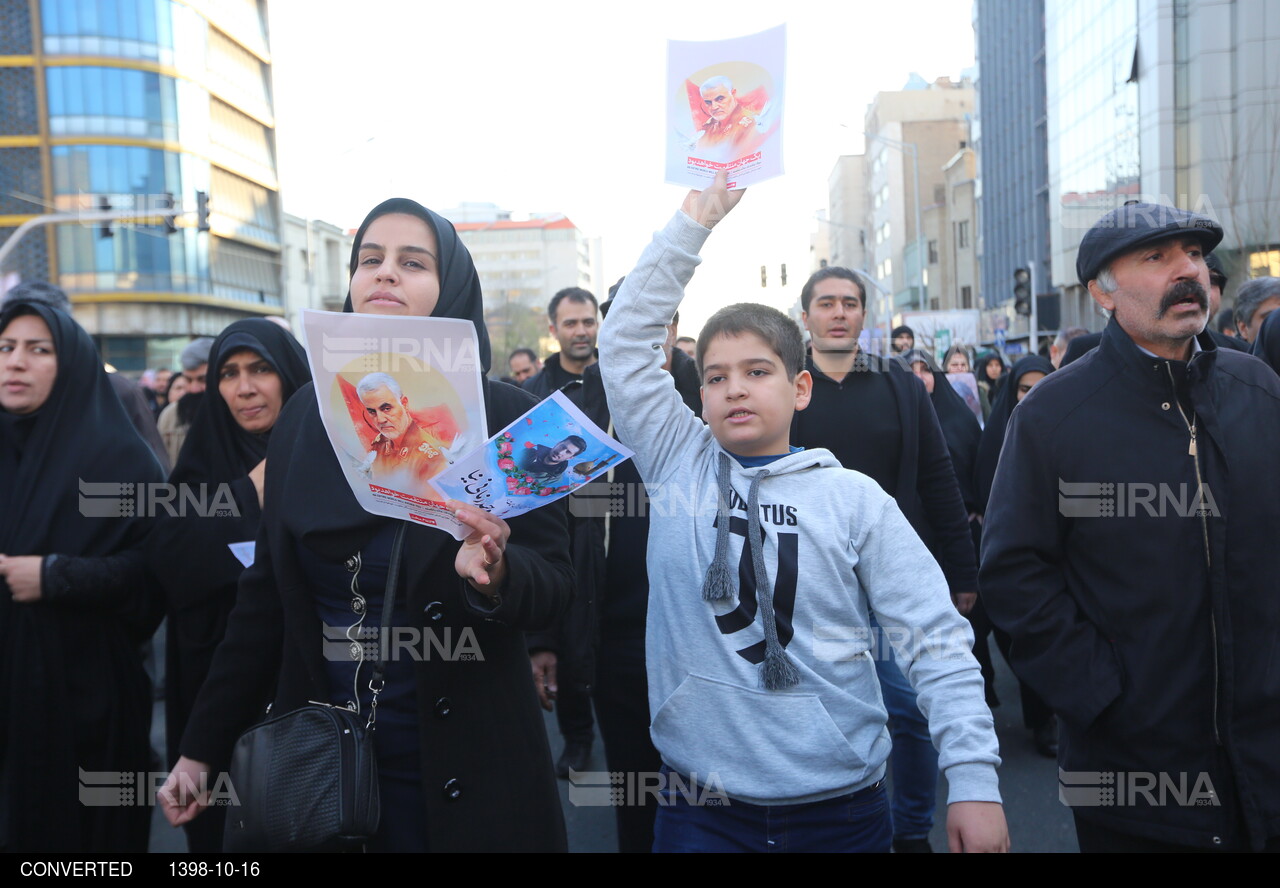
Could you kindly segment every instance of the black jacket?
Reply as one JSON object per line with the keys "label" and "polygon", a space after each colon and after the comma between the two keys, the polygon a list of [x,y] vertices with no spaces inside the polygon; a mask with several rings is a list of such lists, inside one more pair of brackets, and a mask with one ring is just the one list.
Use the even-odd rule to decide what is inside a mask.
{"label": "black jacket", "polygon": [[[567,840],[543,721],[536,698],[521,629],[546,627],[558,617],[570,598],[572,582],[563,505],[554,503],[509,521],[508,576],[496,610],[478,609],[477,596],[453,570],[458,544],[434,528],[408,527],[401,571],[401,595],[408,594],[408,613],[419,616],[418,629],[456,638],[470,626],[484,659],[431,658],[416,664],[422,775],[427,804],[428,839],[433,849],[456,851],[563,850]],[[283,713],[312,701],[329,699],[320,618],[305,583],[299,544],[278,504],[311,481],[291,474],[291,454],[306,448],[329,448],[327,440],[299,440],[308,401],[314,414],[314,392],[306,386],[286,406],[272,433],[267,459],[265,502],[254,565],[243,573],[223,644],[219,647],[181,743],[181,754],[219,769],[226,764],[237,736],[262,716],[255,703],[274,687],[274,713]],[[532,406],[532,399],[504,383],[485,383],[488,430],[494,434]],[[333,552],[340,561],[354,552]]]}
{"label": "black jacket", "polygon": [[[867,356],[869,370],[852,372],[885,372],[897,404],[902,433],[896,503],[939,563],[953,594],[977,592],[977,567],[968,519],[947,445],[930,398],[922,383],[898,359]],[[841,386],[816,368],[810,356],[805,366],[814,377],[813,397],[808,408],[795,414],[792,425],[791,444],[806,447],[832,447],[831,435],[823,418],[827,410],[847,410],[853,407],[841,396]]]}
{"label": "black jacket", "polygon": [[[1013,412],[986,516],[980,577],[983,600],[994,623],[1012,635],[1012,667],[1062,718],[1059,764],[1066,771],[1115,772],[1117,792],[1125,774],[1187,775],[1190,790],[1200,774],[1208,774],[1222,804],[1184,805],[1167,795],[1162,806],[1148,805],[1142,796],[1075,809],[1077,815],[1120,831],[1159,840],[1212,848],[1230,841],[1238,803],[1254,848],[1280,833],[1280,552],[1275,536],[1280,523],[1280,377],[1251,356],[1218,348],[1207,334],[1198,337],[1202,351],[1186,364],[1146,356],[1113,320],[1096,350],[1043,380]],[[1201,515],[1195,495],[1201,478],[1207,490]],[[1195,460],[1190,454],[1191,420],[1196,423]]]}
{"label": "black jacket", "polygon": [[[543,363],[543,368],[539,373],[523,382],[521,388],[533,395],[540,401],[569,384],[583,381],[583,376],[572,374],[561,367],[561,354],[557,352],[549,356]],[[599,372],[597,365],[596,374]]]}
{"label": "black jacket", "polygon": [[[558,623],[545,631],[527,633],[528,651],[550,650],[574,666],[566,671],[586,691],[594,682],[596,645],[598,632],[597,604],[605,576],[605,527],[603,516],[589,515],[590,509],[580,507],[585,503],[607,502],[607,481],[602,478],[592,482],[568,497],[569,513],[570,549],[575,579],[575,598]],[[598,362],[588,366],[581,377],[565,372],[560,364],[560,353],[555,353],[548,358],[539,374],[525,381],[522,388],[541,401],[559,390],[593,422],[602,429],[608,431],[610,419]]]}
{"label": "black jacket", "polygon": [[[1060,366],[1064,367],[1078,359],[1099,345],[1102,338],[1103,333],[1090,333],[1077,337],[1069,342],[1061,362]],[[1246,353],[1250,351],[1249,343],[1242,339],[1232,336],[1227,336],[1215,330],[1205,329],[1208,334],[1219,348],[1226,348]]]}

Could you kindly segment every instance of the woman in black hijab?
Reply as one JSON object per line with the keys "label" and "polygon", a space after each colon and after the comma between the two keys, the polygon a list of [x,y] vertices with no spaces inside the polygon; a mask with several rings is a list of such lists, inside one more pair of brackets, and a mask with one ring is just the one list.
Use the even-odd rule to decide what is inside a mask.
{"label": "woman in black hijab", "polygon": [[[558,503],[506,522],[464,505],[456,513],[474,532],[460,544],[444,532],[370,514],[357,505],[322,426],[314,390],[308,385],[286,407],[272,434],[267,457],[264,511],[253,566],[244,572],[226,634],[183,736],[180,759],[162,797],[169,821],[180,824],[200,811],[186,788],[225,766],[237,736],[261,715],[254,703],[274,687],[274,710],[282,714],[316,699],[369,711],[368,667],[357,633],[380,623],[394,534],[405,527],[400,583],[393,610],[393,625],[423,642],[388,662],[385,689],[378,698],[376,739],[383,823],[370,848],[392,850],[562,850],[566,843],[559,797],[522,631],[548,627],[566,606],[572,583],[565,509]],[[469,254],[448,221],[411,200],[393,199],[374,208],[355,235],[347,311],[470,319],[476,327],[483,373],[491,366],[479,280]],[[483,379],[488,429],[494,435],[534,404],[533,397],[509,385]]]}
{"label": "woman in black hijab", "polygon": [[[199,690],[208,673],[217,646],[223,637],[243,566],[229,546],[256,540],[261,517],[260,498],[265,458],[272,429],[285,402],[311,378],[303,348],[287,330],[265,319],[246,319],[230,324],[211,346],[206,381],[207,396],[200,403],[170,480],[177,490],[181,512],[162,515],[149,541],[149,564],[165,589],[167,612],[165,707],[169,767],[178,759],[178,745]],[[225,807],[219,806],[186,826],[189,850],[200,854],[221,851]],[[184,505],[183,491],[203,491],[201,512]]]}
{"label": "woman in black hijab", "polygon": [[81,783],[82,772],[136,773],[149,771],[150,689],[139,650],[160,622],[160,598],[149,578],[142,549],[152,524],[133,503],[145,503],[146,486],[164,480],[157,459],[135,431],[113,391],[90,336],[65,313],[45,305],[19,301],[6,306],[0,316],[0,688],[0,754],[3,758],[0,797],[0,843],[7,852],[146,852],[150,811],[122,793],[138,790],[119,781],[94,788],[94,774]]}
{"label": "woman in black hijab", "polygon": [[[1007,427],[1014,409],[1035,383],[1055,370],[1048,358],[1028,356],[1019,360],[1006,376],[994,402],[979,444],[974,486],[979,513],[985,515]],[[1055,757],[1057,753],[1057,726],[1052,712],[1036,693],[1019,680],[1021,702],[1024,725],[1032,734],[1034,744],[1038,752],[1045,757]],[[1010,639],[1006,633],[992,627],[999,648],[1008,662]],[[980,618],[985,619],[985,608]],[[978,600],[981,605],[981,589]]]}
{"label": "woman in black hijab", "polygon": [[986,393],[989,404],[993,407],[996,398],[1005,381],[1007,367],[1003,358],[999,353],[993,350],[988,350],[978,354],[975,363],[975,374],[979,385]]}

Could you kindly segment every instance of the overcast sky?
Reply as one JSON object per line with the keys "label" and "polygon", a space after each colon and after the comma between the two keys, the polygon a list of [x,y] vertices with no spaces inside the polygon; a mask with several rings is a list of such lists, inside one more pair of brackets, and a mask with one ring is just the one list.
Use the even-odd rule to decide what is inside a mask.
{"label": "overcast sky", "polygon": [[[788,27],[787,114],[784,133],[785,175],[755,187],[711,239],[682,311],[682,333],[694,333],[717,307],[737,301],[761,301],[784,309],[795,300],[808,269],[808,246],[817,211],[827,206],[827,178],[839,154],[861,153],[865,108],[877,91],[901,89],[912,70],[927,79],[956,75],[974,63],[971,2],[947,0],[689,4],[664,2],[492,2],[456,5],[416,0],[274,0],[269,4],[279,167],[285,211],[354,228],[372,206],[388,196],[408,196],[439,210],[467,201],[496,203],[514,213],[563,212],[589,236],[603,237],[605,283],[627,272],[654,231],[667,221],[687,190],[663,183],[666,39],[707,40],[747,35],[785,22]],[[788,288],[777,286],[777,265],[788,263]],[[770,265],[770,288],[758,285],[761,264]]]}

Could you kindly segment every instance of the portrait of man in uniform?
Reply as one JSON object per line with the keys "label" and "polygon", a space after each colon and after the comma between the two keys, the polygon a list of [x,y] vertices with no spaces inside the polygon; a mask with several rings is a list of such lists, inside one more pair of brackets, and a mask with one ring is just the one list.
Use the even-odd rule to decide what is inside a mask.
{"label": "portrait of man in uniform", "polygon": [[520,468],[531,476],[543,482],[552,481],[562,476],[572,458],[584,452],[587,448],[585,440],[577,435],[570,435],[553,446],[537,445],[527,448],[520,458]]}
{"label": "portrait of man in uniform", "polygon": [[705,115],[695,147],[698,152],[711,159],[730,159],[752,150],[762,142],[767,133],[761,125],[759,104],[764,97],[761,90],[755,90],[750,101],[740,99],[732,81],[728,76],[719,75],[708,79],[699,86],[700,112]]}
{"label": "portrait of man in uniform", "polygon": [[363,419],[377,434],[369,447],[376,455],[372,467],[372,477],[391,486],[434,498],[434,489],[424,483],[447,465],[447,459],[442,450],[442,442],[419,425],[410,411],[409,401],[398,382],[388,373],[376,372],[365,376],[356,384],[356,393],[364,408]]}

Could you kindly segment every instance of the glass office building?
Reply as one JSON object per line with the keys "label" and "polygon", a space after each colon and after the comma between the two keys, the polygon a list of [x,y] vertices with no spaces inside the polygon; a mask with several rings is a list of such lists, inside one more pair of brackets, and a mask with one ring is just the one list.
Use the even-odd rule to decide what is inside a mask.
{"label": "glass office building", "polygon": [[[171,363],[173,353],[190,335],[214,334],[236,318],[283,313],[280,264],[281,236],[265,2],[253,0],[0,0],[0,241],[33,215],[98,209],[137,210],[140,218],[121,224],[63,223],[29,232],[0,271],[9,281],[47,278],[71,294],[77,318],[96,337],[106,360],[124,371]],[[148,211],[164,206],[171,198],[184,212],[173,231]],[[207,230],[200,230],[196,212],[199,194],[208,195]]]}

